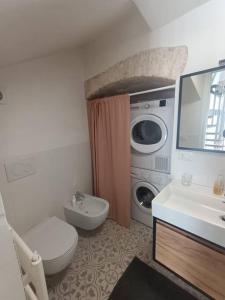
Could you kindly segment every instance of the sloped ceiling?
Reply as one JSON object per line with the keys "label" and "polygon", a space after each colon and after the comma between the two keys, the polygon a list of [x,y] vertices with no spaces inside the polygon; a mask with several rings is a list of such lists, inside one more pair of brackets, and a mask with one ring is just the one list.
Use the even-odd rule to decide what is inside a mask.
{"label": "sloped ceiling", "polygon": [[136,5],[145,19],[149,25],[150,29],[153,30],[158,28],[166,24],[183,15],[201,5],[211,0],[132,0]]}
{"label": "sloped ceiling", "polygon": [[96,39],[104,31],[108,28],[115,28],[121,19],[122,20],[127,16],[131,18],[136,14],[141,15],[145,18],[151,29],[158,27],[203,3],[208,0],[0,0],[0,67],[49,54],[62,49],[76,47],[83,45]]}
{"label": "sloped ceiling", "polygon": [[0,67],[24,60],[46,55],[65,48],[75,47],[85,43],[93,39],[103,30],[107,27],[112,26],[125,16],[138,10],[135,5],[131,0],[0,0]]}

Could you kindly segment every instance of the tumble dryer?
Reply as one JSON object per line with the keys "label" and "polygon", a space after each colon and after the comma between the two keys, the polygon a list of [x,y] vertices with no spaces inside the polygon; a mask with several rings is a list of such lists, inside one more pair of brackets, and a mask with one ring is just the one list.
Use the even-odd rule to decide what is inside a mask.
{"label": "tumble dryer", "polygon": [[131,124],[130,129],[131,151],[131,163],[132,167],[141,168],[166,173],[170,173],[172,138],[174,114],[174,98],[146,101],[131,104]]}

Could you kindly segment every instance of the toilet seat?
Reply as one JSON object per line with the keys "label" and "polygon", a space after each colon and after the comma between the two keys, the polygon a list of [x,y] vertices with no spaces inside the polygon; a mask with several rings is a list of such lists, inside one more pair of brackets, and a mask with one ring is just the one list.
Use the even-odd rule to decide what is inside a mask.
{"label": "toilet seat", "polygon": [[23,237],[24,240],[32,250],[38,252],[42,258],[45,271],[46,274],[52,274],[60,271],[68,265],[74,253],[78,240],[78,235],[76,229],[72,226],[61,220],[56,217],[51,217],[34,227],[29,230]]}

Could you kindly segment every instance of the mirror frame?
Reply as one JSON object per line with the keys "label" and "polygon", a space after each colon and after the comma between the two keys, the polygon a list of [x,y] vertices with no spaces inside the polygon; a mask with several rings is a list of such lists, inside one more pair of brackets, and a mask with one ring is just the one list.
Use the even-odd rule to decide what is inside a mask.
{"label": "mirror frame", "polygon": [[219,153],[223,154],[225,153],[225,149],[224,151],[218,150],[213,150],[198,148],[185,147],[179,146],[180,125],[181,113],[182,96],[182,92],[183,80],[187,77],[189,77],[206,73],[213,72],[221,70],[225,70],[225,65],[221,65],[223,66],[220,66],[204,70],[198,71],[199,72],[190,73],[180,76],[179,91],[178,113],[177,124],[176,146],[176,149],[182,150],[186,150],[202,152]]}

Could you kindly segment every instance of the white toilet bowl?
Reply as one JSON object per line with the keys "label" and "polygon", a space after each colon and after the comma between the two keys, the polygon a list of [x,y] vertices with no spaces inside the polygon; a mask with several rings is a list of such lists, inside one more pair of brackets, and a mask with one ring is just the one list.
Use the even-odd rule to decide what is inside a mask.
{"label": "white toilet bowl", "polygon": [[46,275],[51,275],[60,272],[70,264],[74,255],[78,240],[78,235],[76,229],[72,226],[61,220],[56,217],[51,217],[34,227],[26,233],[23,237],[24,240],[30,248],[34,251],[36,250],[42,258],[44,269]]}
{"label": "white toilet bowl", "polygon": [[81,203],[77,203],[73,207],[71,203],[64,204],[64,208],[65,216],[68,223],[86,230],[92,230],[96,228],[102,224],[105,220],[108,214],[109,209],[109,205],[107,201],[101,198],[100,198],[85,194],[82,194],[86,197],[82,200],[82,206]]}

